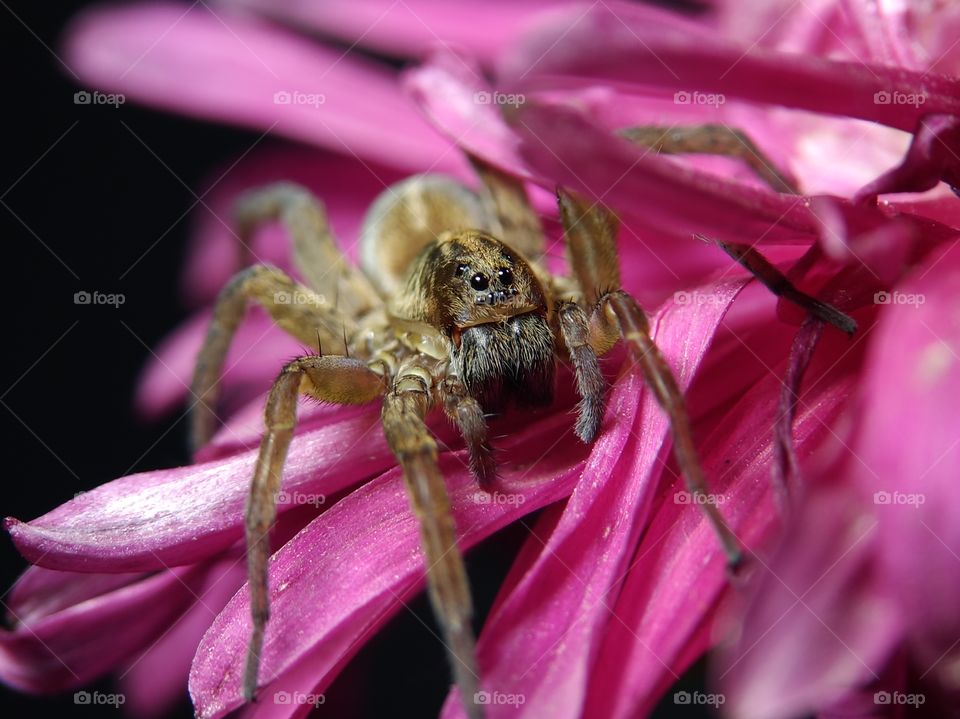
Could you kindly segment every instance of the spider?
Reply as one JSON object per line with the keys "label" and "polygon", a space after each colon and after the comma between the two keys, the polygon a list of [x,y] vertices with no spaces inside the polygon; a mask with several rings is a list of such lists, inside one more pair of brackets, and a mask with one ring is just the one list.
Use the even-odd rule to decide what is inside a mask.
{"label": "spider", "polygon": [[[675,455],[690,493],[707,493],[681,391],[649,332],[646,316],[636,301],[622,289],[616,244],[617,220],[612,211],[558,187],[557,197],[572,276],[557,276],[546,270],[544,234],[521,181],[470,155],[481,185],[479,193],[439,175],[417,175],[387,189],[370,207],[360,235],[360,268],[352,267],[337,248],[320,202],[302,187],[283,182],[251,192],[238,202],[235,218],[239,240],[246,248],[258,223],[280,219],[290,235],[295,263],[307,283],[302,285],[277,268],[258,263],[241,271],[221,291],[197,362],[192,389],[196,397],[190,437],[196,449],[213,435],[218,385],[228,347],[250,301],[262,306],[280,327],[309,346],[318,343],[320,351],[288,361],[271,387],[265,406],[265,426],[246,510],[246,539],[253,625],[244,678],[244,698],[254,700],[269,608],[268,581],[269,532],[276,517],[276,497],[297,418],[297,401],[300,394],[336,404],[382,403],[381,418],[387,442],[399,462],[412,509],[420,523],[429,597],[443,633],[452,670],[468,716],[482,717],[482,708],[471,700],[479,688],[470,592],[443,478],[437,466],[437,446],[424,421],[430,411],[441,407],[463,435],[471,470],[482,489],[492,492],[498,482],[484,414],[511,406],[537,406],[551,403],[557,359],[570,362],[580,398],[574,430],[583,443],[593,442],[600,430],[605,407],[605,382],[597,359],[623,339],[670,422]],[[743,136],[717,125],[689,131],[631,127],[622,136],[661,152],[717,152],[753,158],[761,176],[778,191],[791,187]],[[721,246],[774,290],[837,325],[839,312],[798,291],[756,251],[742,245]],[[741,558],[738,543],[712,502],[700,502],[732,566]],[[323,346],[344,346],[344,355],[322,354]]]}

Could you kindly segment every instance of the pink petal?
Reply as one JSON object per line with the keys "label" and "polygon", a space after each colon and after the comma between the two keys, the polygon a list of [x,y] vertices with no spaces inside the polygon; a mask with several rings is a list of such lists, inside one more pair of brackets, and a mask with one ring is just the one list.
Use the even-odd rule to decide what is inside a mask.
{"label": "pink petal", "polygon": [[931,114],[920,119],[908,152],[902,163],[861,189],[854,198],[854,202],[873,202],[879,194],[899,192],[920,192],[933,188],[942,180],[960,192],[960,158],[957,154],[960,150],[960,117],[944,114]]}
{"label": "pink petal", "polygon": [[[87,492],[29,523],[8,519],[8,529],[19,551],[30,561],[54,569],[121,572],[153,570],[197,561],[231,545],[242,536],[243,510],[256,458],[255,450],[224,459],[175,469],[153,471],[122,478]],[[294,438],[285,468],[283,488],[291,494],[331,496],[342,489],[385,470],[395,462],[386,446],[376,414],[366,414],[330,424]],[[289,510],[293,504],[280,504],[280,513]]]}
{"label": "pink petal", "polygon": [[923,114],[960,112],[960,82],[940,75],[864,63],[835,61],[804,54],[776,52],[731,44],[715,33],[696,33],[652,20],[649,13],[621,8],[614,12],[606,7],[593,9],[571,27],[572,19],[540,32],[502,64],[502,77],[523,91],[546,81],[568,85],[585,81],[620,84],[633,90],[649,92],[655,87],[665,94],[696,91],[763,103],[870,120],[911,132]]}
{"label": "pink petal", "polygon": [[745,47],[755,44],[784,51],[842,58],[916,70],[934,69],[943,74],[957,74],[957,55],[955,43],[960,17],[956,6],[950,3],[936,4],[885,3],[874,0],[830,0],[814,3],[794,3],[789,0],[773,0],[762,5],[749,6],[736,3],[719,3],[718,34],[735,40]]}
{"label": "pink petal", "polygon": [[957,451],[955,393],[960,332],[954,289],[960,272],[960,254],[954,246],[931,253],[895,291],[908,301],[891,298],[889,307],[881,306],[848,424],[849,430],[837,438],[835,457],[814,475],[818,479],[780,550],[747,607],[741,637],[724,656],[725,688],[731,713],[751,717],[791,716],[823,707],[879,677],[890,650],[908,636],[923,665],[935,667],[956,636],[956,553],[960,548],[952,499],[960,456]]}
{"label": "pink petal", "polygon": [[505,123],[498,104],[493,102],[493,89],[484,78],[480,69],[469,60],[449,51],[438,51],[424,64],[407,72],[403,78],[405,88],[418,103],[434,125],[458,146],[520,177],[531,179],[528,172],[516,154],[517,139],[512,129]]}
{"label": "pink petal", "polygon": [[144,573],[118,574],[87,574],[52,570],[32,565],[18,579],[4,600],[10,623],[31,624],[72,606],[124,587],[145,578]]}
{"label": "pink petal", "polygon": [[858,441],[852,445],[858,459],[852,466],[852,476],[871,501],[880,523],[877,552],[886,578],[901,598],[903,618],[911,625],[910,634],[932,662],[947,649],[960,629],[955,608],[960,600],[960,578],[955,559],[960,550],[960,524],[955,497],[960,458],[957,430],[960,420],[956,399],[960,384],[960,305],[956,291],[960,277],[960,252],[955,243],[932,254],[890,293],[890,305],[880,307],[880,322],[864,369]]}
{"label": "pink petal", "polygon": [[[783,0],[772,0],[760,6],[748,7],[735,3],[722,3],[719,7],[718,27],[721,35],[737,41],[745,47],[754,45],[786,51],[862,61],[921,70],[925,68],[921,62],[918,44],[911,34],[914,19],[907,5],[890,5],[869,0],[851,0],[796,4]],[[923,17],[931,12],[931,8],[924,8]]]}
{"label": "pink petal", "polygon": [[127,699],[125,710],[140,719],[150,719],[169,715],[177,702],[187,697],[186,687],[190,666],[201,638],[217,615],[246,579],[246,564],[242,555],[230,556],[214,565],[207,573],[202,584],[196,588],[196,599],[192,606],[170,626],[156,642],[151,643],[119,673],[120,687]]}
{"label": "pink petal", "polygon": [[480,6],[475,3],[450,1],[441,3],[424,0],[405,0],[401,3],[384,0],[363,0],[345,5],[330,3],[320,5],[296,0],[269,3],[262,0],[233,0],[230,4],[246,8],[327,34],[382,52],[405,57],[420,57],[430,46],[451,44],[486,62],[490,62],[514,42],[521,29],[535,22],[542,11],[561,5],[574,3],[551,0],[528,0],[522,4],[507,0],[492,0]]}
{"label": "pink petal", "polygon": [[[566,187],[585,193],[645,224],[686,239],[699,232],[713,239],[742,242],[748,239],[769,244],[811,241],[816,233],[816,224],[803,198],[777,194],[749,187],[672,163],[668,158],[654,156],[600,129],[584,116],[569,108],[528,105],[519,108],[515,125],[522,139],[520,154],[538,174]],[[690,207],[696,207],[696,213],[689,213]]]}
{"label": "pink petal", "polygon": [[[682,487],[674,479],[639,546],[613,610],[616,619],[610,622],[592,678],[587,709],[587,715],[622,717],[643,715],[651,711],[660,694],[713,643],[709,627],[717,605],[738,582],[728,577],[722,557],[716,552],[716,537],[698,507],[678,504],[672,498]],[[719,507],[744,546],[756,549],[767,544],[778,523],[769,471],[773,453],[773,424],[778,412],[776,400],[780,385],[779,376],[768,374],[741,397],[734,408],[718,423],[703,445],[702,456],[707,477],[715,483],[715,491],[723,500]],[[853,388],[853,373],[832,373],[812,396],[806,396],[794,428],[799,455],[806,461],[822,443]]]}
{"label": "pink petal", "polygon": [[[599,646],[599,639],[610,618],[610,607],[650,509],[661,462],[667,460],[669,443],[664,442],[670,423],[651,394],[642,391],[642,378],[636,370],[621,379],[609,407],[624,419],[613,430],[601,436],[557,526],[535,561],[488,620],[479,640],[478,655],[486,691],[524,695],[523,706],[491,705],[490,712],[513,716],[579,716],[586,698],[587,683]],[[655,339],[676,372],[681,388],[688,385],[712,339],[717,326],[741,286],[737,283],[710,287],[716,301],[703,307],[668,303],[657,319]],[[452,697],[447,701],[445,716],[459,715],[460,705]],[[643,396],[641,408],[636,405],[636,394]]]}
{"label": "pink petal", "polygon": [[194,588],[202,574],[196,567],[166,571],[80,602],[0,633],[0,676],[4,683],[24,691],[43,692],[60,691],[79,686],[98,678],[160,635],[195,600]]}
{"label": "pink petal", "polygon": [[724,651],[717,673],[731,714],[747,718],[790,717],[805,714],[832,703],[864,683],[878,677],[893,646],[899,639],[903,619],[890,592],[885,591],[881,570],[872,560],[877,534],[876,522],[865,508],[860,497],[836,481],[832,472],[810,497],[785,533],[787,540],[775,556],[758,571],[762,572],[751,601],[743,610],[744,622],[733,646]]}
{"label": "pink petal", "polygon": [[[384,623],[401,602],[423,585],[423,563],[416,524],[403,491],[399,470],[395,469],[360,488],[320,516],[276,553],[271,561],[272,609],[261,670],[262,677],[280,677],[279,687],[290,687],[286,679],[292,671],[305,682],[297,687],[302,692],[322,691],[342,664],[359,648],[358,640]],[[567,495],[578,474],[587,448],[571,440],[571,418],[558,414],[527,427],[503,445],[501,492],[524,499],[511,504],[477,504],[477,488],[461,454],[443,454],[439,464],[447,480],[457,525],[461,528],[462,547],[469,547],[516,518]],[[199,717],[217,717],[240,705],[243,662],[250,630],[248,593],[238,593],[209,630],[199,650],[191,675],[191,693]],[[263,696],[272,696],[274,683],[262,688]]]}
{"label": "pink petal", "polygon": [[458,168],[461,160],[448,144],[432,131],[398,90],[394,72],[383,65],[320,46],[273,26],[202,4],[190,6],[160,3],[122,8],[104,7],[81,14],[68,31],[64,57],[77,74],[97,87],[180,112],[262,130],[407,169]]}

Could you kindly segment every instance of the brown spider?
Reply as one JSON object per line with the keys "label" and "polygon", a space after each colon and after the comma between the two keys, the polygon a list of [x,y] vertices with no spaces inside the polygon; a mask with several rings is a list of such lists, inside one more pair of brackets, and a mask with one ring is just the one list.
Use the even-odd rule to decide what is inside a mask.
{"label": "brown spider", "polygon": [[[480,717],[483,709],[472,701],[479,686],[470,594],[444,482],[437,465],[437,445],[423,421],[432,408],[441,407],[463,434],[472,471],[483,489],[492,490],[497,480],[483,413],[510,405],[544,405],[552,400],[556,358],[572,364],[580,397],[575,434],[588,444],[598,435],[605,408],[605,384],[597,359],[623,338],[670,421],[675,454],[690,492],[706,493],[682,395],[666,362],[650,337],[646,316],[631,296],[622,290],[616,242],[617,220],[611,212],[559,188],[557,195],[573,277],[554,276],[544,267],[544,236],[521,183],[478,159],[470,158],[483,186],[479,194],[444,176],[416,176],[387,189],[370,209],[362,230],[359,271],[348,263],[335,244],[321,204],[305,188],[281,183],[254,192],[240,200],[236,215],[238,236],[246,248],[257,223],[279,218],[292,238],[294,259],[309,287],[266,265],[254,265],[236,274],[221,292],[196,368],[192,391],[198,399],[192,420],[192,444],[201,447],[214,431],[218,383],[229,344],[250,300],[262,306],[279,326],[308,345],[345,346],[345,355],[306,355],[286,363],[272,387],[265,407],[265,428],[246,511],[246,532],[253,627],[243,691],[248,701],[254,698],[269,603],[267,569],[269,532],[276,516],[276,500],[287,450],[295,428],[299,394],[338,404],[363,404],[382,398],[382,423],[388,444],[400,463],[412,508],[419,520],[430,597],[468,716]],[[624,136],[660,151],[741,152],[742,136],[712,125],[699,133],[671,133],[663,129],[629,130]],[[774,289],[818,314],[837,312],[798,292],[754,250],[738,246],[724,248]],[[731,565],[739,559],[739,546],[712,502],[700,505],[713,525]],[[790,185],[761,161],[777,190]],[[336,308],[323,298],[337,297]]]}

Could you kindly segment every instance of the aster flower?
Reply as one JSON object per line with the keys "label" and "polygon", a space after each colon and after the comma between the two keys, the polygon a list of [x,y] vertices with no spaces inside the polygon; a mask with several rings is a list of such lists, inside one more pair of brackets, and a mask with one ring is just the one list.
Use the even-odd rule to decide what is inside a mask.
{"label": "aster flower", "polygon": [[[401,93],[396,71],[343,56],[245,15],[161,5],[91,14],[80,20],[69,40],[71,63],[94,84],[177,110],[256,127],[322,146],[326,151],[266,151],[241,163],[210,204],[222,213],[240,189],[275,179],[297,179],[323,197],[349,252],[365,207],[385,185],[407,172],[440,169],[465,176],[457,145],[545,189],[558,183],[603,202],[620,214],[624,287],[653,309],[653,334],[686,392],[703,464],[730,527],[757,556],[750,584],[754,598],[732,658],[721,684],[742,713],[783,716],[821,706],[884,676],[885,663],[910,635],[922,656],[935,654],[953,629],[948,609],[912,624],[932,591],[950,591],[889,548],[905,534],[919,546],[930,546],[914,519],[954,550],[944,480],[928,487],[923,472],[954,472],[949,391],[957,347],[948,291],[955,263],[947,249],[960,224],[953,196],[874,202],[879,193],[926,190],[940,178],[955,184],[958,83],[906,57],[909,23],[854,26],[838,45],[815,29],[832,5],[757,39],[730,9],[696,23],[664,11],[615,5],[490,11],[489,19],[528,25],[526,33],[498,33],[428,4],[362,2],[357,14],[249,2],[284,22],[424,60],[403,82],[439,134]],[[432,427],[447,450],[440,457],[464,549],[542,507],[479,636],[479,660],[493,715],[643,716],[686,668],[716,641],[710,626],[730,588],[714,535],[697,507],[684,500],[670,455],[667,420],[629,362],[605,367],[612,385],[602,436],[589,448],[570,441],[572,394],[562,392],[551,412],[531,417],[510,414],[498,422],[504,489],[523,502],[478,505],[458,440],[440,423]],[[152,647],[125,681],[139,689],[157,661],[190,666],[190,689],[198,715],[215,718],[239,707],[250,614],[242,567],[242,511],[261,430],[261,393],[292,346],[260,318],[246,322],[223,387],[235,410],[194,465],[118,479],[28,523],[7,523],[17,547],[34,563],[10,598],[17,626],[0,637],[2,679],[25,690],[57,690],[80,685]],[[373,408],[305,408],[286,466],[271,574],[273,611],[263,660],[264,696],[319,696],[368,636],[423,586],[417,531]],[[746,168],[715,158],[669,159],[630,145],[611,131],[640,124],[671,124],[716,121],[744,130],[815,199],[771,193]],[[798,282],[854,313],[862,328],[854,342],[803,319],[753,284],[716,248],[690,239],[696,232],[714,240],[755,244],[791,271]],[[145,411],[159,413],[183,401],[207,314],[203,312],[160,348],[137,397]],[[918,517],[890,512],[877,539],[839,557],[836,544],[877,507],[861,500],[875,486],[849,458],[831,461],[845,439],[888,492],[944,492]],[[868,675],[801,621],[780,623],[781,638],[765,652],[749,651],[787,600],[777,584],[804,586],[834,563],[846,570],[817,585],[814,617],[856,648]],[[232,240],[221,224],[202,227],[186,275],[191,299],[207,303],[231,273]],[[928,431],[915,452],[891,452],[892,416],[912,416]],[[256,239],[252,253],[289,268],[283,236],[266,231]],[[824,162],[836,139],[865,138],[838,173]],[[872,302],[882,291],[925,295],[924,312]],[[250,715],[293,716],[303,706],[263,703],[245,710]],[[785,531],[771,473],[775,468],[791,493]],[[907,94],[925,92],[923,106],[875,102],[876,93]],[[423,55],[417,32],[460,47]],[[277,93],[323,96],[323,104],[275,103]],[[915,382],[883,394],[902,369]],[[508,123],[498,105],[500,96],[517,100]],[[489,86],[475,60],[495,71],[497,86]],[[463,712],[454,689],[443,714]],[[915,319],[942,341],[929,346]],[[803,672],[791,671],[791,656],[804,656]],[[546,192],[534,193],[538,206],[550,213]],[[908,579],[925,591],[895,591]],[[896,459],[901,472],[880,468]]]}

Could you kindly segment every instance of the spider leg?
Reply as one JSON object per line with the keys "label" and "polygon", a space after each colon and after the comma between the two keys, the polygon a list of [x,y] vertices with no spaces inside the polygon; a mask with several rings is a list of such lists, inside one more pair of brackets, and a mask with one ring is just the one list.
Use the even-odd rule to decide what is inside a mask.
{"label": "spider leg", "polygon": [[793,182],[777,169],[775,164],[763,152],[744,132],[723,124],[703,124],[683,127],[640,126],[626,128],[619,131],[620,135],[634,143],[664,154],[707,154],[720,155],[739,159],[751,169],[757,177],[777,192],[792,194],[800,194]]}
{"label": "spider leg", "polygon": [[357,316],[379,305],[382,301],[364,274],[352,267],[337,246],[322,203],[307,189],[294,183],[278,182],[252,191],[242,196],[234,206],[234,220],[241,247],[245,253],[243,265],[249,264],[252,236],[258,225],[270,220],[280,220],[290,236],[294,261],[299,272],[312,289],[328,298],[346,313]]}
{"label": "spider leg", "polygon": [[[560,309],[561,331],[572,358],[582,398],[576,432],[583,438],[598,430],[604,407],[596,355],[604,353],[612,344],[612,337],[619,335],[626,341],[650,388],[669,419],[674,453],[688,490],[699,499],[707,494],[707,485],[697,454],[683,395],[668,365],[650,335],[646,316],[634,299],[620,288],[620,273],[615,242],[616,222],[611,213],[597,205],[589,205],[583,200],[561,189],[558,198],[573,271],[581,286],[591,312],[588,320],[586,310],[565,304]],[[739,544],[713,503],[698,502],[717,534],[730,566],[738,564],[741,557]]]}
{"label": "spider leg", "polygon": [[[693,440],[691,427],[683,395],[669,366],[651,337],[646,316],[633,297],[621,289],[604,296],[594,313],[609,317],[608,310],[612,312],[635,360],[639,364],[647,384],[653,391],[658,402],[669,417],[674,454],[689,492],[700,500],[708,500],[708,488]],[[726,555],[729,566],[736,567],[742,558],[740,545],[715,505],[708,501],[699,501],[700,506],[711,523]]]}
{"label": "spider leg", "polygon": [[488,215],[496,221],[492,233],[525,256],[529,260],[537,264],[541,261],[545,252],[545,238],[539,217],[530,204],[528,197],[522,182],[476,156],[466,153],[472,166],[482,183],[481,198],[486,206]]}
{"label": "spider leg", "polygon": [[487,427],[482,408],[477,400],[468,394],[466,387],[461,379],[453,374],[448,374],[440,385],[440,392],[447,416],[456,423],[466,443],[469,454],[471,470],[483,489],[490,490],[496,482],[496,467],[491,449],[487,441]]}
{"label": "spider leg", "polygon": [[437,465],[437,446],[423,420],[431,405],[432,373],[420,366],[408,365],[400,369],[392,389],[384,398],[382,421],[387,441],[402,467],[405,484],[412,508],[420,524],[421,543],[426,562],[428,591],[435,614],[442,628],[444,641],[467,715],[473,719],[480,719],[483,713],[474,700],[479,684],[475,653],[475,640],[471,624],[472,604],[463,559],[456,543],[455,526],[443,477]]}
{"label": "spider leg", "polygon": [[352,332],[353,326],[336,310],[326,304],[326,299],[294,281],[279,269],[264,265],[254,265],[236,274],[221,291],[214,308],[213,316],[197,360],[191,390],[196,400],[191,410],[191,444],[195,451],[208,441],[216,426],[215,410],[220,378],[227,352],[236,330],[244,316],[250,299],[262,306],[279,326],[308,346],[321,342],[330,347],[339,347],[342,343],[342,333],[346,330]]}
{"label": "spider leg", "polygon": [[386,380],[361,361],[339,356],[307,356],[296,359],[285,365],[270,390],[264,413],[265,427],[246,508],[246,535],[248,572],[253,628],[246,661],[243,691],[248,701],[253,699],[257,686],[259,666],[269,608],[268,576],[269,532],[276,517],[276,498],[289,445],[296,425],[298,395],[307,394],[326,401],[342,404],[365,404],[385,393]]}
{"label": "spider leg", "polygon": [[567,349],[574,369],[578,392],[581,398],[578,408],[578,417],[575,428],[576,435],[586,443],[592,442],[598,433],[602,421],[605,408],[605,381],[599,366],[597,353],[590,343],[591,335],[588,316],[583,308],[574,302],[562,302],[557,309],[562,338]]}
{"label": "spider leg", "polygon": [[[743,132],[721,124],[707,124],[698,126],[673,128],[650,126],[641,126],[622,129],[619,134],[634,143],[649,147],[657,152],[670,154],[691,153],[715,154],[738,158],[750,167],[758,177],[775,191],[791,194],[800,194],[796,186],[777,170],[774,164]],[[754,247],[744,244],[717,242],[721,249],[749,271],[775,294],[792,302],[819,319],[833,325],[849,335],[856,331],[856,321],[835,308],[799,290]]]}
{"label": "spider leg", "polygon": [[[849,335],[853,335],[857,328],[856,321],[831,305],[823,302],[798,289],[784,274],[767,260],[759,251],[748,245],[716,241],[716,244],[735,260],[750,272],[774,294],[790,301],[804,309],[819,320],[832,325]],[[701,239],[706,240],[703,236],[697,236]]]}

